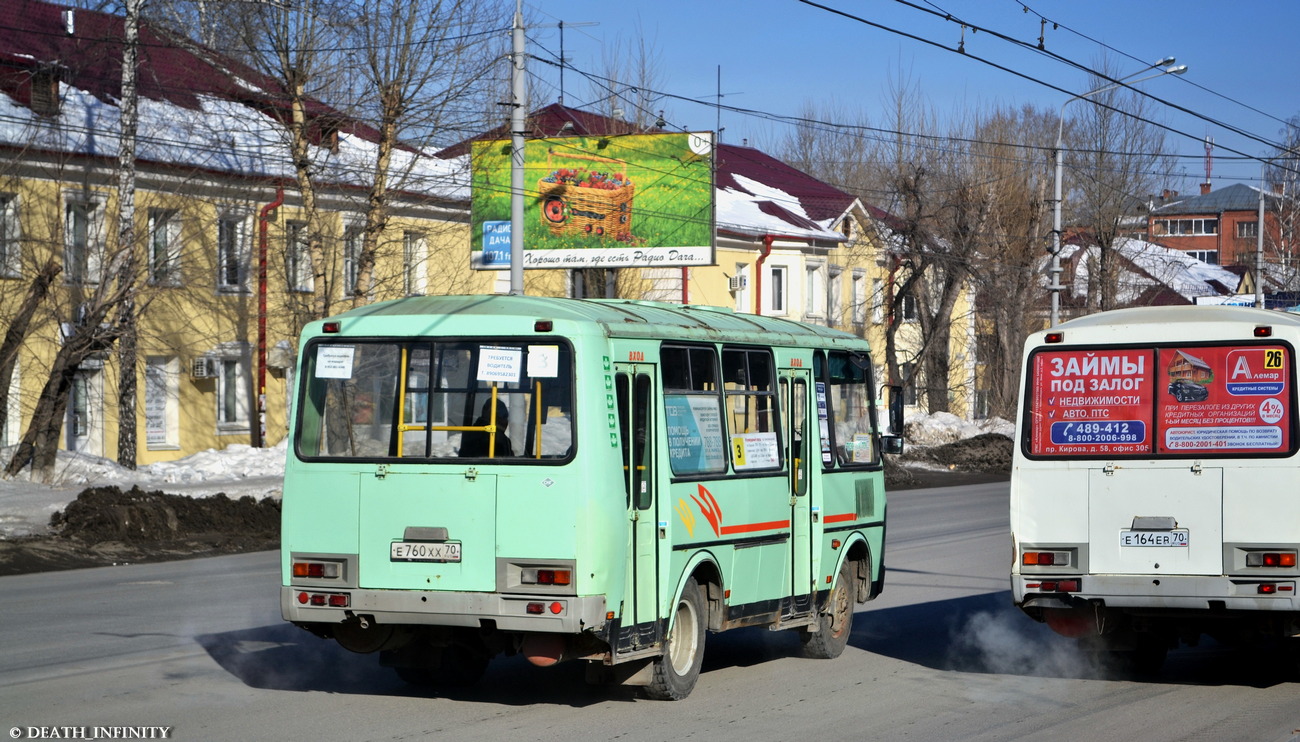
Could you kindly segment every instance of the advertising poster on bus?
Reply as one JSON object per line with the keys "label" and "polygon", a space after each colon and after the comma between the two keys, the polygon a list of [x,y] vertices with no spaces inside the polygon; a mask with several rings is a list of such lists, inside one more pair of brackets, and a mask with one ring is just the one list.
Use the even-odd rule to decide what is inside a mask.
{"label": "advertising poster on bus", "polygon": [[1156,353],[1145,349],[1100,349],[1038,352],[1034,357],[1031,372],[1032,405],[1030,411],[1030,454],[1045,456],[1076,455],[1083,456],[1144,454],[1153,451],[1152,419],[1155,396],[1153,367]]}
{"label": "advertising poster on bus", "polygon": [[[525,144],[524,167],[523,269],[564,269],[713,265],[714,201],[712,132],[528,139]],[[511,264],[511,147],[509,141],[481,141],[472,144],[471,232],[471,265],[476,270],[508,270]]]}
{"label": "advertising poster on bus", "polygon": [[1231,451],[1241,453],[1274,453],[1289,450],[1291,409],[1290,373],[1287,349],[1281,346],[1187,346],[1160,350],[1157,377],[1161,385],[1157,411],[1160,434],[1158,451],[1162,453],[1194,453],[1198,451]]}

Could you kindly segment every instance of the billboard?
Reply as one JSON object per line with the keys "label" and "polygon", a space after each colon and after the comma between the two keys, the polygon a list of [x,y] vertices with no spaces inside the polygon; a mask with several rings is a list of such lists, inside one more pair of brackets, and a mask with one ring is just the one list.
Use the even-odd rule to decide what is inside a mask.
{"label": "billboard", "polygon": [[[709,265],[714,264],[713,137],[708,132],[532,139],[525,142],[524,187],[525,191],[523,269],[654,267]],[[474,269],[505,270],[510,268],[511,225],[510,220],[511,142],[498,140],[473,143],[471,210],[472,232],[471,262]]]}
{"label": "billboard", "polygon": [[1031,397],[1029,454],[1046,456],[1087,456],[1218,453],[1276,454],[1290,451],[1293,413],[1289,348],[1281,345],[1208,344],[1142,348],[1042,351],[1035,354],[1030,370]]}

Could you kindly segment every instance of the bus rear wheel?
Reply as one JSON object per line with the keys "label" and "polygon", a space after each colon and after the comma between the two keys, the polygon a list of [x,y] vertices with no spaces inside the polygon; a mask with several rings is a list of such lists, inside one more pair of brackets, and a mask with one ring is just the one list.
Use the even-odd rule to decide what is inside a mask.
{"label": "bus rear wheel", "polygon": [[818,659],[833,659],[839,656],[846,647],[852,627],[854,613],[853,608],[855,591],[853,563],[846,560],[842,565],[826,606],[818,615],[818,631],[801,630],[802,656]]}
{"label": "bus rear wheel", "polygon": [[706,617],[704,597],[698,584],[693,578],[688,580],[676,604],[664,649],[664,653],[653,661],[653,677],[645,689],[648,697],[659,700],[682,700],[693,690],[701,671],[705,642]]}

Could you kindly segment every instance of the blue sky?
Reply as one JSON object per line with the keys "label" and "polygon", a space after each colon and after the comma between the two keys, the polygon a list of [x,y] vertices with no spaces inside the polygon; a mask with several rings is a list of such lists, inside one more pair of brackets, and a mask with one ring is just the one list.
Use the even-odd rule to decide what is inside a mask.
{"label": "blue sky", "polygon": [[[1204,137],[1215,138],[1212,180],[1216,187],[1259,180],[1260,164],[1230,150],[1254,156],[1266,154],[1269,146],[1246,135],[1277,142],[1284,120],[1300,114],[1300,1],[1230,3],[1190,0],[1180,3],[1122,0],[819,0],[821,4],[919,38],[910,38],[793,0],[565,0],[557,3],[528,2],[530,53],[544,57],[560,53],[558,22],[564,21],[564,52],[575,69],[600,75],[607,69],[603,59],[631,55],[642,41],[654,52],[661,91],[704,103],[666,97],[662,104],[670,124],[693,130],[713,130],[719,121],[714,102],[720,73],[724,105],[787,116],[799,115],[807,104],[862,112],[875,124],[886,124],[879,111],[894,80],[908,77],[941,117],[992,106],[1032,104],[1055,112],[1071,95],[1089,89],[1085,72],[1032,50],[1015,46],[988,30],[1036,46],[1040,35],[1040,16],[1051,20],[1043,31],[1046,50],[1090,68],[1107,55],[1125,76],[1170,55],[1190,68],[1183,77],[1165,76],[1138,84],[1143,90],[1212,121],[1155,102],[1153,118],[1181,132],[1168,134],[1170,144],[1180,156],[1175,175],[1183,192],[1193,191],[1205,174]],[[721,111],[722,141],[772,148],[786,127],[760,116]],[[533,62],[532,106],[554,102],[559,78],[556,68]],[[565,74],[565,103],[581,107],[591,100],[590,84],[572,71]],[[963,39],[962,27],[932,14],[949,14],[987,32],[964,31],[965,56],[952,51]],[[976,56],[1007,68],[1009,72],[981,63]],[[1015,73],[1057,86],[1067,95]]]}

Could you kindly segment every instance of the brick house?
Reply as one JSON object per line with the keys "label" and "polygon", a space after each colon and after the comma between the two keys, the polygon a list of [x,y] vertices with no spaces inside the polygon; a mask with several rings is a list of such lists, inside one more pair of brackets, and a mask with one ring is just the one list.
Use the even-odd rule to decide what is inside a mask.
{"label": "brick house", "polygon": [[[1186,252],[1205,262],[1218,265],[1244,265],[1255,267],[1259,217],[1260,189],[1251,186],[1237,184],[1211,191],[1209,183],[1201,185],[1201,193],[1195,197],[1178,198],[1176,194],[1165,194],[1169,197],[1152,207],[1147,216],[1146,241]],[[1265,264],[1287,265],[1287,259],[1294,257],[1294,235],[1282,226],[1289,220],[1279,218],[1279,207],[1287,205],[1280,194],[1266,191],[1264,195],[1265,249]]]}

